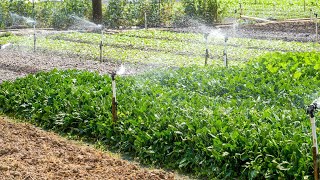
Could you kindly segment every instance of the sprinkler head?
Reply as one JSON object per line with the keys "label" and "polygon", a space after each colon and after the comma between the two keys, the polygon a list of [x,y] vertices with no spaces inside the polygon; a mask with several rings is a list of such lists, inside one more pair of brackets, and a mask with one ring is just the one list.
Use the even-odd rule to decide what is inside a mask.
{"label": "sprinkler head", "polygon": [[229,41],[228,40],[228,36],[225,36],[225,42]]}
{"label": "sprinkler head", "polygon": [[311,118],[314,118],[315,117],[315,113],[317,109],[319,109],[320,104],[317,104],[315,101],[314,103],[308,106],[307,110],[307,114],[310,115]]}
{"label": "sprinkler head", "polygon": [[112,72],[111,75],[112,80],[114,81],[115,80],[116,72]]}

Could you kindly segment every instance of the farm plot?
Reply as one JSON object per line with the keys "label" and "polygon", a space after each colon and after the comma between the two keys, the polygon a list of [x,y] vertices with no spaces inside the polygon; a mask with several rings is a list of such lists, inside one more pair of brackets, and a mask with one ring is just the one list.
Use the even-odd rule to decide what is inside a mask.
{"label": "farm plot", "polygon": [[234,17],[238,18],[241,10],[243,15],[244,15],[274,20],[273,19],[279,20],[299,18],[311,18],[309,17],[315,18],[314,13],[318,13],[320,9],[319,8],[318,1],[310,0],[283,0],[285,1],[277,0],[254,0],[256,1],[251,0],[237,1],[231,0],[228,4],[226,10],[226,14],[223,16],[230,17]]}
{"label": "farm plot", "polygon": [[319,96],[320,78],[320,53],[276,53],[263,56],[243,67],[219,68],[194,66],[175,70],[162,71],[131,77],[116,77],[118,92],[118,121],[113,123],[110,110],[111,102],[111,78],[93,73],[77,71],[76,70],[44,72],[11,82],[5,82],[0,85],[0,110],[4,113],[13,114],[30,122],[45,128],[76,135],[100,142],[111,148],[130,153],[144,163],[159,165],[168,168],[191,172],[201,178],[239,178],[243,179],[264,178],[302,179],[311,177],[313,172],[310,149],[311,140],[308,120],[305,114],[305,106]]}
{"label": "farm plot", "polygon": [[[205,52],[206,46],[209,50],[209,64],[213,64],[217,66],[222,66],[223,53],[226,48],[228,59],[231,65],[237,65],[271,51],[285,52],[294,51],[301,52],[318,51],[320,48],[320,44],[296,42],[288,42],[280,40],[263,40],[244,38],[229,38],[226,44],[223,37],[220,32],[214,32],[209,37],[207,46],[203,34],[189,33],[179,33],[156,30],[141,30],[139,31],[130,31],[114,34],[106,34],[103,39],[104,43],[103,56],[105,60],[115,62],[123,62],[150,64],[160,66],[179,66],[204,65],[205,57]],[[94,59],[98,59],[100,50],[99,45],[101,38],[100,34],[90,33],[80,33],[74,32],[72,33],[65,33],[52,35],[38,38],[37,43],[38,49],[76,54]],[[33,42],[32,38],[26,37],[18,37],[14,36],[11,40],[18,46],[27,46],[31,47]],[[1,41],[10,41],[9,36]]]}

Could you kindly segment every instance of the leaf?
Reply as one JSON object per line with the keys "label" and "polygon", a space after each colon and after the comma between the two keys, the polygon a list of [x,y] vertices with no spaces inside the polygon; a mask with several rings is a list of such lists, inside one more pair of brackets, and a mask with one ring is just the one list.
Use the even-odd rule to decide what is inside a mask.
{"label": "leaf", "polygon": [[320,63],[318,63],[314,66],[314,70],[320,70]]}
{"label": "leaf", "polygon": [[294,79],[299,79],[301,77],[302,73],[300,71],[296,71],[293,76]]}

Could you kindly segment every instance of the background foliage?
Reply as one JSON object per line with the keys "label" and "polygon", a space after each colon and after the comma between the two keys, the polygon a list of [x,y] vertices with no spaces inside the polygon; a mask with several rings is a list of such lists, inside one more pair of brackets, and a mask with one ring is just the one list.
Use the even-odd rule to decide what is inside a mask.
{"label": "background foliage", "polygon": [[[153,27],[179,25],[185,25],[182,21],[191,17],[197,19],[203,19],[208,23],[219,22],[218,14],[222,13],[221,9],[219,9],[219,2],[215,0],[189,0],[184,3],[178,2],[174,0],[136,0],[132,1],[124,0],[109,0],[107,4],[103,4],[104,24],[113,28],[137,26],[144,26],[145,22],[145,12],[147,16],[148,27]],[[10,14],[13,13],[26,17],[35,18],[38,23],[37,26],[42,27],[67,28],[72,24],[72,20],[70,16],[74,15],[88,20],[92,19],[92,7],[91,0],[65,0],[62,2],[41,2],[35,3],[35,17],[33,14],[33,6],[30,1],[20,0],[4,0],[0,2],[0,28],[9,27],[18,23],[13,21]],[[196,10],[194,14],[189,11],[190,7]]]}

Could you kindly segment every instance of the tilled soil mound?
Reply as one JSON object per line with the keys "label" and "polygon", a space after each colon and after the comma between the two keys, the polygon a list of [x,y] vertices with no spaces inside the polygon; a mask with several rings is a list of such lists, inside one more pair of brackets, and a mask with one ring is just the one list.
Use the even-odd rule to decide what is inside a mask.
{"label": "tilled soil mound", "polygon": [[119,179],[174,179],[174,174],[158,170],[153,171],[144,169],[130,162],[113,158],[105,153],[83,145],[77,144],[73,141],[66,140],[50,132],[46,132],[26,123],[15,123],[3,117],[0,117],[0,180],[21,179],[27,180],[46,179]]}
{"label": "tilled soil mound", "polygon": [[[297,19],[297,20],[276,21],[273,22],[259,23],[251,25],[243,26],[243,28],[248,29],[254,30],[269,31],[289,32],[294,33],[305,33],[314,34],[316,29],[316,23],[313,21],[305,19],[300,19],[302,20]],[[318,28],[320,27],[318,23]]]}

